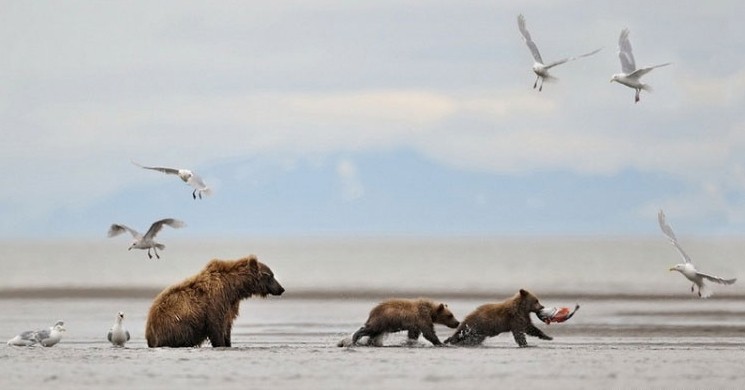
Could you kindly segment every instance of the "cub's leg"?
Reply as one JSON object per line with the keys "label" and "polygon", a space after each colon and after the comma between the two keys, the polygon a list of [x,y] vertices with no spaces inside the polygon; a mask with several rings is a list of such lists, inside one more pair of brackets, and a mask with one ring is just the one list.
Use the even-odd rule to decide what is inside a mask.
{"label": "cub's leg", "polygon": [[553,340],[553,338],[552,337],[547,335],[542,331],[531,323],[530,325],[529,323],[527,328],[526,333],[531,336],[537,337],[544,340]]}
{"label": "cub's leg", "polygon": [[512,333],[515,340],[517,344],[521,347],[527,347],[528,345],[525,335],[526,334],[521,331],[523,330],[512,330]]}
{"label": "cub's leg", "polygon": [[431,342],[433,345],[437,346],[441,346],[442,344],[438,338],[435,332],[433,327],[428,327],[422,330],[422,332],[424,338]]}
{"label": "cub's leg", "polygon": [[352,339],[352,345],[356,345],[358,340],[362,337],[371,335],[370,334],[368,328],[365,326],[363,326],[360,328],[353,334]]}

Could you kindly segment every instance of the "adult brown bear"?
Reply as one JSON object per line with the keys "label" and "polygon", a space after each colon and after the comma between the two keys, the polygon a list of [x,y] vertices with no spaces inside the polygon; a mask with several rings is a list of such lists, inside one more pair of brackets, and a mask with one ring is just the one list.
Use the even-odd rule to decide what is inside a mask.
{"label": "adult brown bear", "polygon": [[248,257],[233,261],[211,260],[202,271],[180,283],[167,288],[156,297],[150,309],[146,326],[146,338],[149,347],[187,347],[200,346],[208,337],[213,347],[230,347],[232,323],[238,315],[240,301],[253,295],[265,296],[270,295],[280,296],[285,290],[275,278],[270,268],[258,261],[253,254]]}

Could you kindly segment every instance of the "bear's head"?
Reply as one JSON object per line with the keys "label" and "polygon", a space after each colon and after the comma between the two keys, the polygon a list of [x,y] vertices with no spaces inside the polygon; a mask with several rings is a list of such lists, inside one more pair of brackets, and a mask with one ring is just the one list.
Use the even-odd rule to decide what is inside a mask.
{"label": "bear's head", "polygon": [[245,281],[247,287],[253,294],[257,294],[263,297],[270,295],[281,296],[285,290],[281,285],[274,277],[272,270],[267,266],[257,260],[255,256],[251,255],[247,260],[245,265],[248,271],[248,276]]}
{"label": "bear's head", "polygon": [[459,326],[459,322],[445,304],[440,303],[435,310],[433,314],[433,322],[444,325],[450,328],[456,328]]}
{"label": "bear's head", "polygon": [[541,311],[544,307],[539,301],[537,297],[531,293],[523,289],[520,289],[518,295],[519,301],[519,305],[522,310],[528,312],[533,312],[537,313]]}

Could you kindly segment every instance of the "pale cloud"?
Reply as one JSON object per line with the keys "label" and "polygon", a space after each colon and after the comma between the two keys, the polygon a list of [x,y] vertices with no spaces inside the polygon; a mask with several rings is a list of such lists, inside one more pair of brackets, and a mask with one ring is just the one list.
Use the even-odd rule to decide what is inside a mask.
{"label": "pale cloud", "polygon": [[702,77],[689,70],[684,73],[680,79],[680,84],[684,91],[686,100],[692,104],[707,106],[730,106],[735,104],[742,105],[745,98],[745,69],[741,69],[733,73],[716,77]]}
{"label": "pale cloud", "polygon": [[356,166],[353,161],[346,159],[341,159],[336,166],[336,172],[341,184],[341,193],[342,199],[349,202],[354,201],[364,196],[365,191]]}
{"label": "pale cloud", "polygon": [[[707,202],[711,208],[737,214],[730,193],[745,194],[745,131],[740,111],[745,95],[745,71],[741,69],[743,25],[736,17],[743,6],[735,1],[704,5],[687,1],[672,13],[666,6],[637,1],[621,7],[580,0],[569,2],[417,2],[349,2],[326,0],[319,2],[237,2],[221,8],[187,0],[164,8],[143,3],[49,2],[11,2],[4,11],[0,25],[0,46],[6,54],[0,64],[0,165],[14,173],[13,190],[1,192],[0,200],[20,215],[40,215],[59,207],[79,207],[133,185],[142,178],[128,160],[196,168],[219,161],[239,161],[247,156],[294,162],[348,155],[336,165],[347,199],[365,194],[353,159],[354,153],[411,150],[439,164],[463,170],[517,175],[549,170],[589,176],[610,176],[626,170],[663,174],[683,181],[694,190],[676,199],[658,201],[682,209]],[[529,54],[517,32],[515,16],[525,12],[546,56],[605,46],[598,56],[563,67],[557,74],[560,79],[540,92],[533,90]],[[675,62],[646,76],[657,90],[634,106],[631,91],[608,83],[608,77],[619,69],[615,46],[619,30],[629,24],[640,63]],[[250,177],[253,171],[235,173],[240,178]],[[664,12],[666,24],[655,19]]]}

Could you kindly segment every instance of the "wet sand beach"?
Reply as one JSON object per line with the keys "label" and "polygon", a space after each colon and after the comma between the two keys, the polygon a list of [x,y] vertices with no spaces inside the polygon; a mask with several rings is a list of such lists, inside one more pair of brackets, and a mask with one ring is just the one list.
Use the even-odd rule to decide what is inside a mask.
{"label": "wet sand beach", "polygon": [[[361,347],[338,348],[336,342],[358,328],[378,298],[324,299],[282,297],[246,300],[233,331],[233,349],[212,349],[207,343],[200,348],[148,349],[143,335],[149,299],[139,298],[1,298],[0,309],[4,314],[0,334],[10,337],[31,324],[43,323],[50,315],[67,317],[64,341],[52,348],[0,346],[0,385],[3,389],[52,387],[59,389],[106,388],[110,389],[227,388],[266,387],[285,389],[405,388],[409,389],[470,388],[485,386],[544,388],[736,388],[745,384],[742,362],[745,358],[745,319],[740,299],[710,300],[704,307],[699,300],[662,298],[657,300],[599,299],[586,298],[576,316],[564,324],[537,325],[556,339],[550,342],[529,337],[530,348],[518,348],[509,334],[502,334],[475,348],[434,347],[421,338],[416,345],[406,345],[404,333],[390,335],[384,348]],[[113,348],[104,337],[113,320],[112,308],[128,312],[125,324],[134,337],[125,348]],[[459,319],[484,300],[443,297]],[[438,335],[443,340],[452,330],[437,326]],[[562,304],[550,295],[542,299],[546,305]]]}
{"label": "wet sand beach", "polygon": [[[678,257],[664,240],[621,238],[554,238],[529,239],[488,238],[300,239],[279,239],[220,241],[174,241],[158,262],[128,251],[118,242],[4,242],[0,247],[0,339],[4,342],[22,331],[50,326],[60,318],[68,329],[62,341],[53,348],[0,346],[0,389],[41,388],[70,389],[268,388],[279,389],[443,389],[487,387],[513,387],[572,389],[627,388],[741,388],[745,383],[745,285],[738,284],[716,289],[714,297],[702,301],[690,293],[690,283],[667,268]],[[422,338],[414,346],[406,345],[403,333],[388,337],[385,348],[337,348],[336,343],[362,325],[372,307],[384,298],[425,296],[446,302],[459,320],[480,304],[509,298],[522,287],[536,294],[544,306],[582,306],[566,324],[536,325],[555,338],[550,342],[529,337],[530,348],[519,349],[509,334],[498,335],[477,348],[433,347]],[[197,272],[212,258],[233,259],[255,252],[270,267],[287,291],[284,296],[244,300],[233,330],[233,348],[149,349],[144,338],[146,316],[153,298],[163,288]],[[745,244],[737,239],[692,240],[689,252],[710,254],[708,269],[736,276]],[[125,348],[113,348],[105,338],[118,310],[126,313],[124,324],[133,336]],[[440,340],[450,336],[452,329],[436,328]]]}

